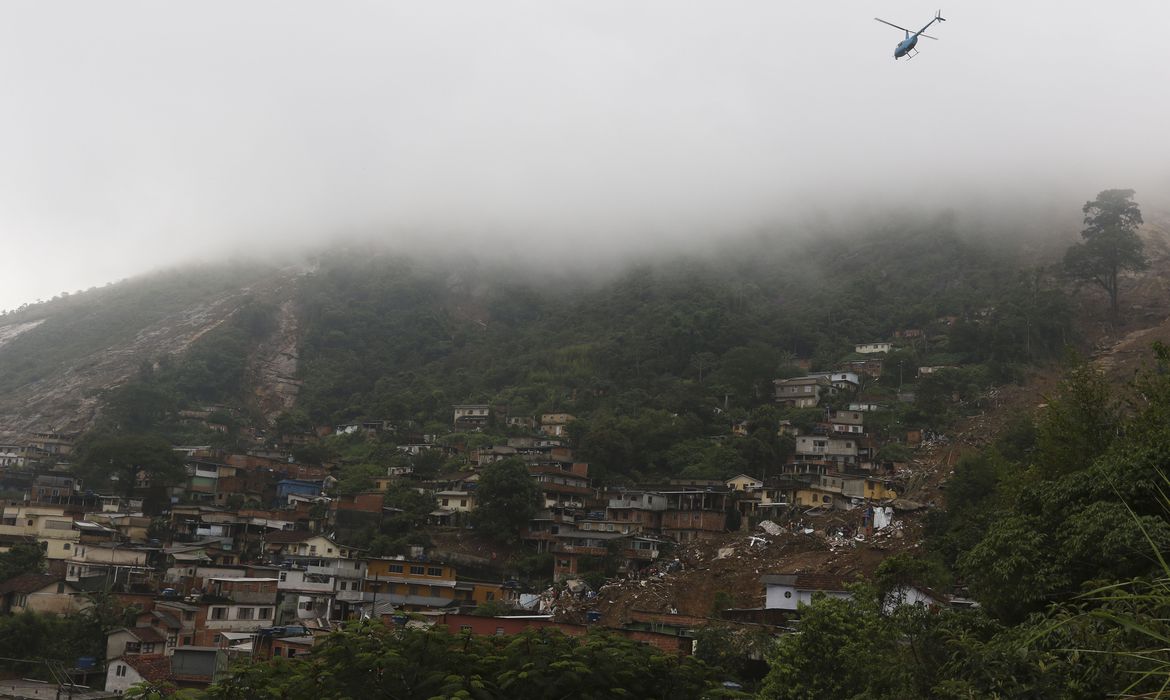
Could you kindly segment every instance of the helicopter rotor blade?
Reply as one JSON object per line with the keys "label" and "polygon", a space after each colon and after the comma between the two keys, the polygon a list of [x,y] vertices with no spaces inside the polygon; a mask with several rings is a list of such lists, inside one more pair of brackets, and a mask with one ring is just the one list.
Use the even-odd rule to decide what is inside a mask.
{"label": "helicopter rotor blade", "polygon": [[914,33],[903,27],[894,24],[876,17],[874,19],[877,21],[905,32]]}
{"label": "helicopter rotor blade", "polygon": [[930,39],[937,40],[937,38],[929,35],[919,33],[918,36],[921,37]]}

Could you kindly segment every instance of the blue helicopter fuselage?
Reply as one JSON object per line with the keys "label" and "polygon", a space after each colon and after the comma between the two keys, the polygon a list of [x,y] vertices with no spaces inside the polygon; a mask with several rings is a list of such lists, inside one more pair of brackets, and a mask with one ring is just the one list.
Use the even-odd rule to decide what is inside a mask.
{"label": "blue helicopter fuselage", "polygon": [[915,47],[918,39],[918,34],[909,35],[909,36],[897,45],[893,56],[897,59],[903,57]]}

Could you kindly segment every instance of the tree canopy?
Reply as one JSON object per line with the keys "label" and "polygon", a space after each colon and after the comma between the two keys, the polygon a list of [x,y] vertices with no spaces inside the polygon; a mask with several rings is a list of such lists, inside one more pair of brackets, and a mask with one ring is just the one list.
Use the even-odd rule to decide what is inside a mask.
{"label": "tree canopy", "polygon": [[1069,248],[1065,257],[1065,268],[1073,278],[1098,285],[1109,294],[1111,312],[1115,315],[1119,312],[1119,277],[1126,271],[1144,269],[1148,263],[1143,251],[1144,245],[1137,233],[1137,227],[1143,223],[1140,209],[1132,199],[1135,193],[1133,189],[1112,189],[1100,192],[1095,200],[1087,202],[1083,208],[1085,228],[1082,232],[1083,241]]}
{"label": "tree canopy", "polygon": [[692,659],[683,659],[615,636],[598,633],[576,639],[555,631],[530,631],[510,636],[453,636],[442,630],[405,630],[372,622],[358,624],[329,636],[304,657],[258,662],[237,668],[229,678],[212,686],[207,693],[208,700],[249,700],[260,697],[313,700],[352,698],[447,698],[533,700],[558,697],[591,700],[620,697],[639,698],[700,698],[713,687],[707,667]]}
{"label": "tree canopy", "polygon": [[522,528],[526,526],[538,509],[539,491],[524,462],[514,457],[492,463],[482,469],[476,492],[477,507],[473,512],[473,521],[477,529],[490,538],[503,542],[511,542],[517,539]]}

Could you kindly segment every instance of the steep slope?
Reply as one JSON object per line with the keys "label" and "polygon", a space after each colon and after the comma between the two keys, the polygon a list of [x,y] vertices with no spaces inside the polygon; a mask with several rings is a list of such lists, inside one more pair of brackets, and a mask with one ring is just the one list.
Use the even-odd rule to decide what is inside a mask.
{"label": "steep slope", "polygon": [[[261,296],[284,300],[293,293],[289,270],[235,267],[192,269],[158,274],[40,304],[0,318],[0,439],[37,431],[79,432],[89,427],[100,409],[102,392],[123,384],[145,364],[178,354],[233,315],[245,301]],[[295,322],[283,321],[286,334],[295,338]]]}

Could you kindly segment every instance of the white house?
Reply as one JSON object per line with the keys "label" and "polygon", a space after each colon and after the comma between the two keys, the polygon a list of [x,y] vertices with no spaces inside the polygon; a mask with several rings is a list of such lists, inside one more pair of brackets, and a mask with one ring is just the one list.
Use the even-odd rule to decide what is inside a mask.
{"label": "white house", "polygon": [[892,345],[888,342],[874,342],[855,345],[854,353],[864,354],[887,353],[891,351]]}
{"label": "white house", "polygon": [[127,656],[115,659],[107,665],[105,691],[121,695],[132,686],[144,682],[156,682],[166,681],[171,678],[171,658],[159,655],[144,655],[142,656]]}
{"label": "white house", "polygon": [[809,604],[816,593],[839,599],[849,599],[853,595],[847,590],[845,580],[839,577],[827,575],[795,573],[796,574],[769,574],[762,577],[766,592],[765,608],[770,609],[795,610],[801,605]]}

